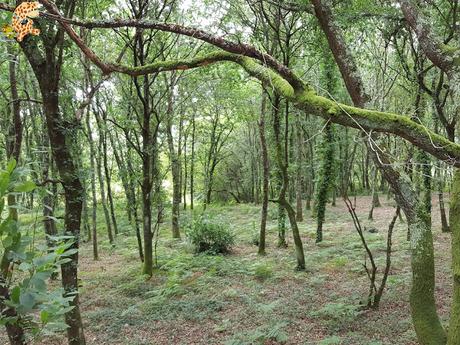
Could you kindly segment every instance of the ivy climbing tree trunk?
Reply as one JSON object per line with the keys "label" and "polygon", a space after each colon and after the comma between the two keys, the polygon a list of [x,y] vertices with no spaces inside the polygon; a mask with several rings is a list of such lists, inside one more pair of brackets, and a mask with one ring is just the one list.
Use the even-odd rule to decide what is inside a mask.
{"label": "ivy climbing tree trunk", "polygon": [[286,195],[289,187],[289,181],[287,157],[284,157],[281,139],[280,113],[275,111],[274,113],[273,126],[275,143],[276,159],[278,169],[279,169],[282,180],[282,184],[278,196],[278,204],[286,210],[290,223],[293,236],[296,253],[297,263],[297,269],[301,270],[305,270],[305,260],[303,246],[296,218],[295,212]]}
{"label": "ivy climbing tree trunk", "polygon": [[262,199],[261,218],[259,240],[258,255],[265,255],[266,229],[268,210],[269,184],[269,162],[266,138],[265,133],[266,104],[267,96],[265,91],[263,89],[262,93],[262,97],[260,115],[258,123],[259,131],[260,142],[262,157],[263,176],[262,189]]}
{"label": "ivy climbing tree trunk", "polygon": [[295,152],[296,154],[296,176],[295,183],[296,205],[296,220],[302,223],[303,219],[303,207],[302,203],[303,189],[303,145],[304,147],[303,138],[303,130],[302,125],[300,120],[300,116],[296,116],[295,126],[296,144]]}
{"label": "ivy climbing tree trunk", "polygon": [[453,280],[453,289],[454,287],[449,326],[448,339],[447,345],[455,345],[460,343],[460,251],[453,249],[460,248],[460,169],[457,168],[454,173],[451,196],[449,217],[450,219],[450,228],[452,232],[452,258]]}
{"label": "ivy climbing tree trunk", "polygon": [[318,174],[318,186],[316,187],[315,206],[317,224],[316,239],[316,243],[322,242],[323,238],[323,224],[325,220],[325,216],[326,206],[331,185],[331,181],[333,176],[333,164],[334,150],[333,145],[334,137],[332,124],[328,123],[325,125],[320,154],[321,158],[321,165]]}

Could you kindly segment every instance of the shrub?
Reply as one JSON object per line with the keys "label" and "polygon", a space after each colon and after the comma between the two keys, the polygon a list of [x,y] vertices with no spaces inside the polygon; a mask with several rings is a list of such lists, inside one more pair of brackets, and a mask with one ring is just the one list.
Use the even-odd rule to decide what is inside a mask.
{"label": "shrub", "polygon": [[201,253],[203,252],[214,255],[221,253],[225,253],[229,252],[235,240],[234,236],[230,230],[228,225],[221,220],[209,216],[203,215],[196,218],[186,226],[186,236],[194,246],[197,253]]}

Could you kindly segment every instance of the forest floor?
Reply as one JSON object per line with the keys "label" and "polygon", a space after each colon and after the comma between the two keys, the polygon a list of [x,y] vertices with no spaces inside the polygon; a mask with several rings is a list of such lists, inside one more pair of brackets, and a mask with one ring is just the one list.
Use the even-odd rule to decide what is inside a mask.
{"label": "forest floor", "polygon": [[[237,235],[237,243],[232,253],[224,256],[194,255],[188,242],[171,239],[168,222],[162,228],[158,246],[158,268],[150,281],[141,275],[135,239],[132,233],[118,235],[114,249],[104,240],[100,243],[100,261],[92,261],[91,244],[83,244],[80,263],[81,305],[88,345],[213,344],[238,345],[242,344],[393,345],[416,344],[408,303],[410,283],[410,257],[406,237],[407,225],[398,220],[395,229],[391,271],[380,309],[376,311],[361,311],[358,304],[367,297],[369,285],[363,266],[365,255],[352,221],[342,201],[337,199],[337,207],[328,207],[324,233],[324,242],[319,245],[315,244],[315,222],[308,213],[300,226],[306,257],[307,271],[295,272],[295,255],[290,232],[288,232],[289,248],[277,248],[276,220],[271,218],[268,227],[267,256],[257,256],[257,248],[251,242],[258,229],[260,207],[249,205],[219,206],[211,210],[225,219]],[[447,323],[451,292],[450,265],[450,234],[441,234],[437,200],[433,199],[433,226],[437,275],[436,295],[439,311],[443,321]],[[384,268],[387,227],[395,212],[394,203],[381,196],[383,206],[374,210],[374,221],[367,220],[371,197],[357,197],[357,211],[364,226],[378,228],[378,233],[364,233],[380,269]],[[65,339],[58,337],[35,342],[35,344],[66,344]],[[120,221],[120,229],[129,231],[129,224]],[[101,225],[99,237],[103,238],[105,234]],[[276,207],[272,206],[270,215],[275,214]]]}

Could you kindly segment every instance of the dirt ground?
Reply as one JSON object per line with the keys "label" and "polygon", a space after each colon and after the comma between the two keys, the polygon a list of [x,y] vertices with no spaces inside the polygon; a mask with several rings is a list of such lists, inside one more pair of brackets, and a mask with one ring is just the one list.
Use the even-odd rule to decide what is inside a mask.
{"label": "dirt ground", "polygon": [[[252,205],[241,205],[214,207],[211,211],[228,223],[237,236],[237,243],[231,254],[224,256],[195,255],[186,240],[171,240],[168,224],[163,225],[158,246],[158,265],[153,278],[147,280],[140,275],[141,267],[137,254],[136,242],[127,222],[120,220],[120,229],[127,231],[118,236],[115,248],[111,248],[105,239],[104,225],[100,225],[100,261],[92,261],[90,243],[82,245],[80,267],[82,312],[88,345],[212,344],[238,345],[243,344],[387,345],[394,344],[404,345],[417,344],[411,321],[408,300],[411,276],[406,223],[397,220],[394,235],[391,271],[380,309],[371,311],[359,309],[359,304],[366,299],[369,285],[364,268],[365,254],[350,217],[342,201],[337,199],[337,206],[328,208],[323,244],[315,244],[315,221],[307,212],[300,226],[308,270],[296,273],[294,249],[291,235],[288,229],[288,248],[277,248],[276,207],[271,206],[266,257],[256,256],[257,248],[251,243],[258,229],[260,208]],[[436,266],[436,298],[441,319],[447,324],[451,294],[450,261],[450,234],[441,234],[437,198],[433,197],[433,226]],[[374,210],[374,221],[367,220],[371,197],[357,197],[357,211],[364,226],[376,228],[378,233],[364,233],[381,272],[385,262],[386,235],[389,223],[395,212],[394,202],[381,195],[382,206]],[[65,338],[58,336],[33,340],[33,344],[66,344]],[[0,335],[0,343],[6,343],[5,335]],[[184,214],[184,223],[190,215]]]}

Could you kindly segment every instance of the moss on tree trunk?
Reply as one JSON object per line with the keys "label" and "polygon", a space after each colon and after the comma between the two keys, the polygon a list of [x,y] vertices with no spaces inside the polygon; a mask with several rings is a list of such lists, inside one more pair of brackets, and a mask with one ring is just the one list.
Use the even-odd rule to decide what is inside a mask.
{"label": "moss on tree trunk", "polygon": [[454,175],[450,204],[450,211],[449,215],[450,219],[450,228],[452,232],[452,262],[454,285],[453,298],[452,302],[450,319],[448,337],[448,345],[455,345],[460,344],[460,169],[456,169]]}

